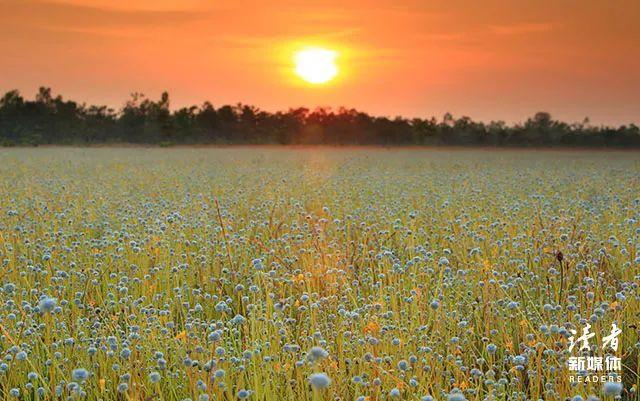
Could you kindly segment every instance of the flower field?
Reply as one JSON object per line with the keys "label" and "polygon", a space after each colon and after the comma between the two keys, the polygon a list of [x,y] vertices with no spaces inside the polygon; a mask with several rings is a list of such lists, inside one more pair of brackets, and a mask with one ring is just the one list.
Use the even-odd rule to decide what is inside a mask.
{"label": "flower field", "polygon": [[[340,400],[346,401],[407,400],[436,401],[637,399],[640,368],[640,154],[628,152],[519,151],[248,147],[244,148],[90,148],[0,149],[0,398],[10,400],[253,400],[257,401]],[[582,355],[617,356],[623,368],[595,382],[575,379],[588,373],[568,369],[569,358]],[[621,329],[617,350],[602,346],[614,323]],[[586,350],[578,340],[587,325],[593,335]]]}

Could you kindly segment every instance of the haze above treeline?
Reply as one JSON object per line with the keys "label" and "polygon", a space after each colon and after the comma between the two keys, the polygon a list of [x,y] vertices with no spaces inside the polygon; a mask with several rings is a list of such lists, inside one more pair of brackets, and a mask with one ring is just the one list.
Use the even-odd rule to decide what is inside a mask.
{"label": "haze above treeline", "polygon": [[89,105],[53,95],[50,88],[41,87],[33,100],[26,99],[16,90],[9,91],[0,98],[0,146],[120,144],[124,143],[169,146],[175,144],[292,144],[371,145],[480,146],[545,147],[601,147],[640,148],[640,128],[634,124],[616,126],[592,126],[587,119],[580,123],[569,123],[556,120],[547,112],[537,111],[523,123],[513,124],[497,121],[487,123],[475,121],[468,117],[455,117],[448,113],[440,118],[414,118],[373,116],[353,109],[344,108],[334,109],[318,108],[312,110],[302,107],[279,112],[268,112],[251,105],[240,104],[215,107],[210,103],[171,110],[169,94],[165,91],[157,101],[135,92],[119,111],[105,106]]}

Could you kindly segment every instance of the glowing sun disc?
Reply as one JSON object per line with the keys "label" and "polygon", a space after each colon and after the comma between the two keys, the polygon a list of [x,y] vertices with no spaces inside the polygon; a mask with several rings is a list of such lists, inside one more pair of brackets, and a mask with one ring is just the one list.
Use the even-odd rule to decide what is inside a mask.
{"label": "glowing sun disc", "polygon": [[295,69],[295,73],[304,80],[313,84],[322,84],[330,81],[337,75],[338,69],[335,61],[338,54],[333,51],[321,48],[309,48],[296,53],[294,57]]}

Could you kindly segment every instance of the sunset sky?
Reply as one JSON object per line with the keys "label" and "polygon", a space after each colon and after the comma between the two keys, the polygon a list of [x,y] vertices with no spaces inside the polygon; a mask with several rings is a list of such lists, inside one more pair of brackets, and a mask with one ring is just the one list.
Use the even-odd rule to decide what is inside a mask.
{"label": "sunset sky", "polygon": [[[495,120],[520,121],[542,109],[556,117],[573,123],[587,116],[596,124],[640,123],[640,1],[600,1],[391,1],[320,1],[80,0],[70,1],[0,0],[0,92],[16,89],[31,98],[39,85],[51,86],[54,92],[76,100],[119,107],[134,90],[156,99],[164,89],[170,92],[173,108],[210,101],[215,105],[243,102],[271,111],[300,106],[348,106],[379,115],[417,117],[441,116],[447,111],[485,121]],[[294,73],[293,53],[306,46],[320,46],[337,52],[338,75],[331,83],[315,86],[303,83]]]}

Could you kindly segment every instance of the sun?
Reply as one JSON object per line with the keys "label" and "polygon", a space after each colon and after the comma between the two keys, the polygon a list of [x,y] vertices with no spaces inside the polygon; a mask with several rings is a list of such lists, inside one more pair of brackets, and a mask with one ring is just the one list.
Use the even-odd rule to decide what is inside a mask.
{"label": "sun", "polygon": [[335,61],[337,57],[337,52],[322,48],[308,48],[297,52],[294,54],[295,73],[305,81],[312,84],[323,84],[332,80],[338,73],[338,68]]}

